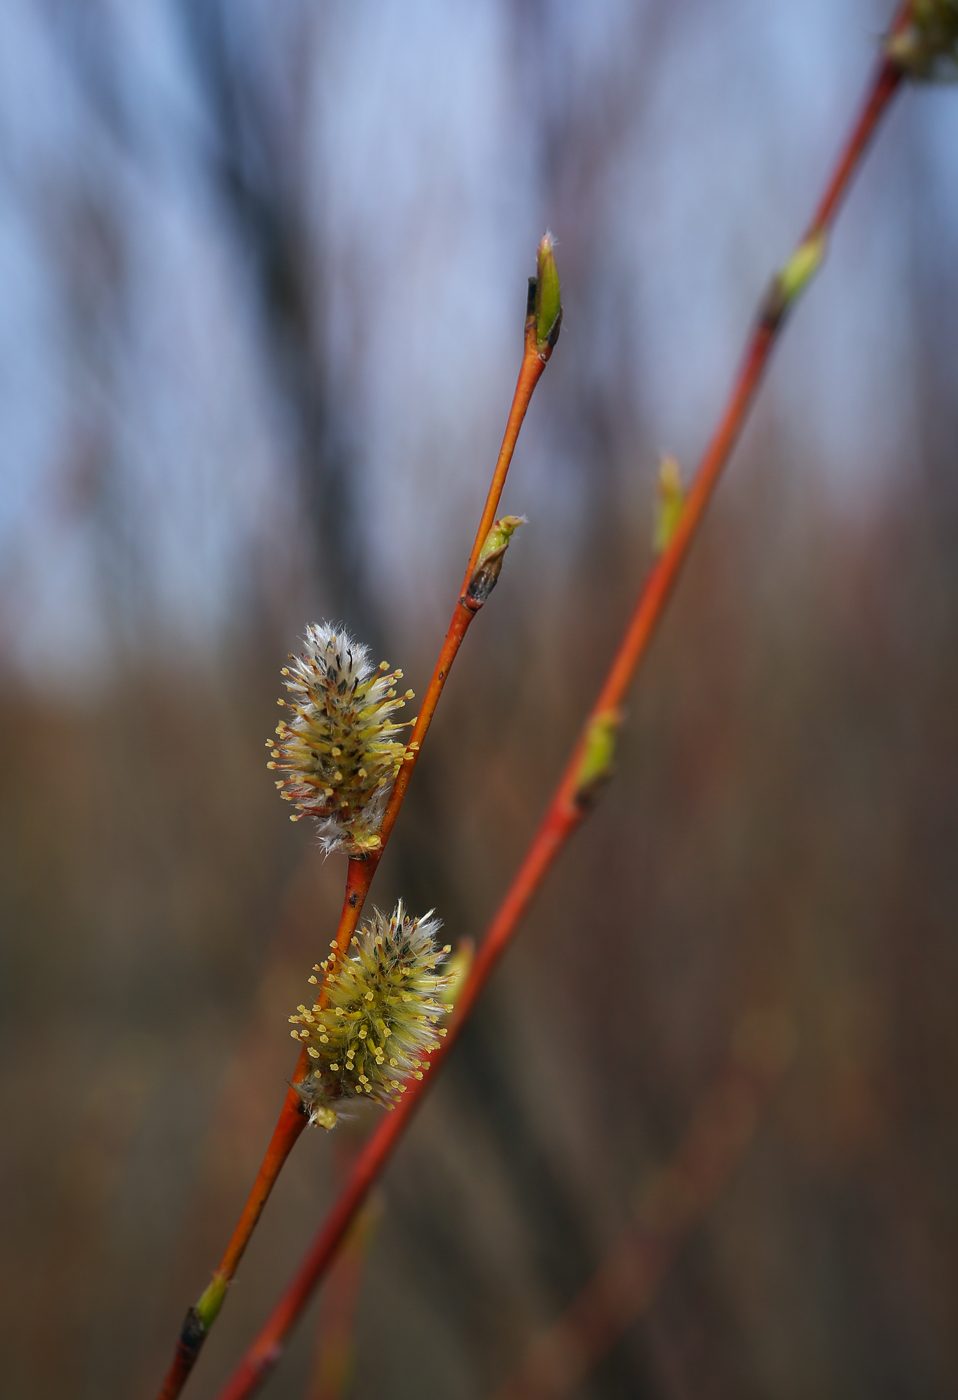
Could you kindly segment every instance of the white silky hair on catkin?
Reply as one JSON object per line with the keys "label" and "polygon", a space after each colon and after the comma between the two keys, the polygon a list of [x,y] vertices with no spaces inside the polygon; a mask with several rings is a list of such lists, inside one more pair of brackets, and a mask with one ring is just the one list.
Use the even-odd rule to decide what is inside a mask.
{"label": "white silky hair on catkin", "polygon": [[283,797],[298,808],[292,821],[308,815],[316,819],[318,839],[327,854],[338,850],[354,856],[379,848],[379,832],[388,797],[405,753],[405,745],[394,738],[405,726],[391,719],[413,694],[397,695],[396,685],[403,675],[399,669],[389,672],[386,662],[375,668],[370,662],[368,648],[352,639],[343,628],[324,623],[307,627],[304,649],[282,673],[292,699],[278,704],[293,711],[293,719],[278,724],[268,767],[287,774],[276,783]]}

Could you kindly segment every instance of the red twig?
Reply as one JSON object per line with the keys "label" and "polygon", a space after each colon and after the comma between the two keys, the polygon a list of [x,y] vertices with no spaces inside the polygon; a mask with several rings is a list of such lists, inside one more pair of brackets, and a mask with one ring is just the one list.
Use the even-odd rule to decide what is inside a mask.
{"label": "red twig", "polygon": [[719,1077],[697,1107],[689,1127],[671,1160],[647,1185],[636,1221],[625,1229],[613,1250],[560,1316],[536,1336],[517,1370],[496,1393],[495,1400],[557,1400],[573,1391],[652,1302],[661,1281],[692,1231],[708,1214],[744,1158],[766,1108],[793,1056],[794,1031],[790,1017],[774,1013],[749,1017],[739,1026],[735,1044]]}
{"label": "red twig", "polygon": [[374,1196],[352,1225],[327,1282],[327,1288],[321,1301],[317,1352],[313,1374],[308,1387],[306,1400],[343,1400],[351,1381],[355,1354],[359,1302],[366,1262],[377,1222],[376,1200]]}
{"label": "red twig", "polygon": [[[253,1393],[279,1360],[286,1337],[326,1269],[370,1187],[381,1172],[417,1106],[455,1042],[459,1028],[472,1009],[552,863],[590,809],[590,796],[581,783],[582,766],[595,725],[617,712],[652,635],[700,525],[706,507],[741,430],[790,304],[777,277],[763,302],[724,413],[702,459],[674,534],[648,575],[606,679],[533,840],[480,947],[447,1037],[423,1081],[412,1082],[396,1110],[383,1120],[361,1152],[349,1181],[319,1230],[302,1264],[218,1399],[239,1400]],[[827,231],[879,121],[902,80],[899,68],[887,57],[879,63],[865,103],[839,159],[806,238]],[[895,31],[906,20],[910,6],[902,5],[891,28]]]}

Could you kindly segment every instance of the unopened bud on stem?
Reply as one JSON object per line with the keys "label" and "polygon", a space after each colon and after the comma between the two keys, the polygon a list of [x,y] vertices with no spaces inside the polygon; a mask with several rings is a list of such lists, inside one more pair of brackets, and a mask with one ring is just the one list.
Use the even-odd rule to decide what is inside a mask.
{"label": "unopened bud on stem", "polygon": [[496,520],[488,533],[480,551],[478,560],[462,602],[473,611],[477,611],[488,598],[498,579],[511,537],[517,528],[527,520],[524,516],[509,515]]}
{"label": "unopened bud on stem", "polygon": [[475,946],[472,938],[463,938],[452,952],[444,966],[445,984],[437,993],[438,999],[451,1010],[457,1001],[460,990],[467,980],[470,973],[475,954]]}
{"label": "unopened bud on stem", "polygon": [[661,457],[658,476],[653,545],[654,551],[658,555],[664,552],[671,542],[682,515],[685,504],[685,492],[681,476],[680,464],[674,456],[666,454]]}
{"label": "unopened bud on stem", "polygon": [[617,737],[622,718],[621,711],[614,709],[595,716],[590,723],[577,775],[574,799],[579,807],[589,807],[593,805],[601,789],[612,775]]}
{"label": "unopened bud on stem", "polygon": [[785,264],[771,281],[762,310],[762,318],[767,325],[774,328],[780,323],[806,288],[823,263],[827,248],[827,232],[822,228],[801,242]]}
{"label": "unopened bud on stem", "polygon": [[885,51],[913,80],[926,81],[955,78],[958,74],[958,0],[912,0],[909,16],[903,27],[885,39]]}
{"label": "unopened bud on stem", "polygon": [[554,255],[554,244],[552,235],[547,230],[538,247],[534,313],[535,317],[536,348],[541,359],[548,359],[558,339],[562,317],[561,292],[559,278]]}

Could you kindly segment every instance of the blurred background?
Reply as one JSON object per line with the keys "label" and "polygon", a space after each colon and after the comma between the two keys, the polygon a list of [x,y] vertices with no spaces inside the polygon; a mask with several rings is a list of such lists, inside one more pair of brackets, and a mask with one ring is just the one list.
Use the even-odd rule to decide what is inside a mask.
{"label": "blurred background", "polygon": [[[0,10],[0,901],[2,952],[0,1387],[6,1400],[148,1400],[155,1392],[186,1308],[206,1284],[254,1176],[295,1060],[286,1022],[339,912],[344,861],[322,861],[306,823],[292,827],[264,765],[283,661],[310,620],[341,620],[423,692],[461,577],[518,370],[527,280],[543,228],[554,230],[566,310],[561,340],[530,411],[502,506],[530,516],[458,663],[372,895],[440,911],[450,940],[480,937],[540,813],[650,560],[657,456],[674,451],[690,474],[726,393],[757,297],[800,235],[866,82],[891,0],[502,0],[361,5],[319,0],[6,0]],[[958,95],[926,88],[899,97],[840,220],[827,265],[795,317],[630,704],[615,783],[551,880],[389,1172],[360,1289],[353,1395],[481,1400],[506,1382],[529,1347],[632,1229],[646,1189],[702,1114],[745,1025],[775,1023],[787,1044],[714,1200],[703,1204],[650,1299],[574,1393],[593,1397],[944,1397],[958,1391],[958,942],[958,142]],[[300,1256],[371,1116],[333,1134],[306,1133],[281,1180],[188,1393],[212,1398]],[[317,1396],[315,1311],[264,1392],[275,1399]]]}

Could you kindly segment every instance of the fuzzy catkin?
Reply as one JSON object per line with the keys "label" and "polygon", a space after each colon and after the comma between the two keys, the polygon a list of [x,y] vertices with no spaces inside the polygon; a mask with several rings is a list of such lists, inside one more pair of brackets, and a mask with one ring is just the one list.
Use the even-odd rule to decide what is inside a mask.
{"label": "fuzzy catkin", "polygon": [[384,661],[377,670],[370,661],[368,650],[340,628],[318,623],[307,628],[304,651],[280,672],[293,699],[277,703],[294,711],[293,720],[277,725],[277,738],[266,743],[273,750],[267,767],[289,774],[276,782],[282,797],[298,807],[292,821],[308,814],[318,821],[318,836],[326,852],[339,851],[358,856],[380,847],[379,830],[390,791],[405,753],[405,745],[390,737],[406,726],[391,721],[391,717],[414,692],[397,699],[396,684],[402,677],[401,670],[390,671]]}
{"label": "fuzzy catkin", "polygon": [[438,948],[435,936],[442,924],[430,914],[420,919],[409,919],[400,900],[391,918],[378,910],[360,926],[351,941],[352,956],[338,954],[334,943],[329,959],[316,966],[315,973],[326,974],[323,986],[328,1005],[300,1006],[289,1019],[296,1028],[290,1034],[306,1048],[313,1068],[296,1087],[314,1122],[330,1129],[336,1122],[336,1102],[364,1096],[391,1108],[410,1077],[420,1078],[446,1030],[437,1024],[452,1009],[439,998],[454,978],[436,969],[440,958],[450,953],[450,947]]}

